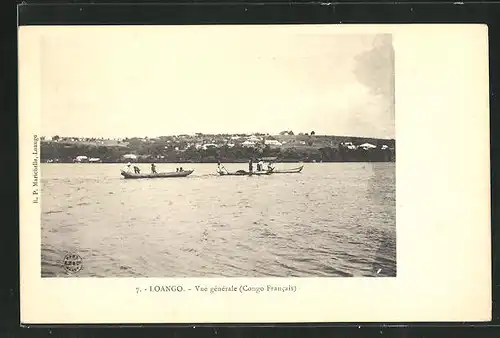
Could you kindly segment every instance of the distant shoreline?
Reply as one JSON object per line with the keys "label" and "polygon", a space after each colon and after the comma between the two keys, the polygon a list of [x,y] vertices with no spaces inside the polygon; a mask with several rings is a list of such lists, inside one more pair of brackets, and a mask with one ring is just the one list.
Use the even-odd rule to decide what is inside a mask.
{"label": "distant shoreline", "polygon": [[153,139],[128,139],[111,143],[94,139],[78,140],[67,138],[60,138],[49,140],[41,139],[40,146],[41,162],[46,163],[50,162],[63,163],[82,162],[123,163],[131,162],[150,163],[218,163],[246,163],[251,159],[255,161],[263,157],[275,157],[277,162],[287,163],[302,162],[306,163],[331,162],[395,162],[395,140],[389,140],[349,137],[310,135],[264,135],[258,134],[244,137],[219,135],[215,136],[202,135],[194,136],[164,137]]}
{"label": "distant shoreline", "polygon": [[[350,161],[294,161],[274,161],[273,163],[277,164],[300,163],[318,164],[331,163],[395,163],[395,160],[389,161],[391,160],[371,161],[368,160],[364,161],[358,161],[354,160]],[[168,162],[152,161],[150,162],[130,162],[131,164],[142,165],[148,165],[152,163],[159,164],[213,164],[217,165],[217,162]],[[76,165],[81,164],[85,165],[98,164],[120,164],[124,165],[129,162],[71,162],[67,162],[41,162],[41,164],[74,164]],[[220,162],[224,165],[233,164],[247,164],[249,161],[242,161],[236,162]]]}

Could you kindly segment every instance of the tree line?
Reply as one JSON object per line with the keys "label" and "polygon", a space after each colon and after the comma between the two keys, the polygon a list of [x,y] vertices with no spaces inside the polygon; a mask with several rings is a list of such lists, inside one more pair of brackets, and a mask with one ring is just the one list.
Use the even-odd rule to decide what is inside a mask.
{"label": "tree line", "polygon": [[105,163],[116,163],[129,161],[122,156],[132,153],[138,156],[138,161],[149,163],[153,162],[180,163],[215,163],[219,161],[228,163],[233,162],[247,162],[250,158],[255,159],[262,157],[277,157],[279,162],[389,162],[395,161],[395,149],[349,149],[341,145],[337,147],[324,147],[316,149],[306,148],[272,148],[268,146],[259,149],[237,146],[231,147],[225,146],[218,148],[200,149],[190,148],[180,151],[173,147],[162,144],[155,144],[133,143],[126,146],[100,146],[84,144],[66,144],[55,142],[41,142],[41,162],[52,161],[66,163],[70,163],[78,156],[86,156],[90,158],[98,158]]}

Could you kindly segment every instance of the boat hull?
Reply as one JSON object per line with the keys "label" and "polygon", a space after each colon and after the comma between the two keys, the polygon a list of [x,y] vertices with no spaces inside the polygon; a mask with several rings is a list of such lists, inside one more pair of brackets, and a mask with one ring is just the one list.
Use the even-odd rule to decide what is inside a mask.
{"label": "boat hull", "polygon": [[302,171],[303,167],[304,166],[300,166],[300,167],[288,169],[278,170],[277,169],[273,170],[273,173],[300,173]]}
{"label": "boat hull", "polygon": [[278,174],[295,173],[300,173],[302,170],[304,166],[293,168],[280,170],[274,169],[266,171],[250,172],[248,172],[243,170],[239,170],[235,172],[232,172],[220,171],[217,173],[221,176],[251,176],[268,175],[278,173]]}
{"label": "boat hull", "polygon": [[170,178],[185,177],[191,174],[194,170],[185,170],[187,171],[175,172],[167,172],[154,174],[152,173],[147,173],[142,174],[130,173],[123,171],[121,171],[121,175],[126,179],[140,179],[161,178]]}
{"label": "boat hull", "polygon": [[219,172],[218,174],[221,176],[254,176],[269,175],[273,172],[267,171],[253,172],[249,172],[241,170],[240,171],[234,172]]}

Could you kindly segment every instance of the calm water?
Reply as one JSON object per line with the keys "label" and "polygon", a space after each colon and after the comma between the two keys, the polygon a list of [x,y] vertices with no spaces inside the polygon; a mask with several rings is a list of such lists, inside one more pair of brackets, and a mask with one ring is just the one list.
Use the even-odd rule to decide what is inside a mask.
{"label": "calm water", "polygon": [[[42,276],[68,276],[60,263],[67,252],[78,252],[83,259],[83,268],[76,276],[125,277],[256,277],[273,276],[280,277],[303,276],[396,276],[395,179],[395,163],[319,163],[306,165],[301,174],[279,174],[257,177],[219,177],[214,175],[216,164],[182,164],[185,169],[192,168],[196,171],[187,178],[143,180],[124,180],[119,176],[120,164],[42,164]],[[158,164],[157,171],[175,171],[176,164]],[[245,169],[246,164],[228,164],[227,170]],[[277,164],[276,168],[292,167],[296,164]],[[143,164],[143,171],[148,171],[148,165]]]}

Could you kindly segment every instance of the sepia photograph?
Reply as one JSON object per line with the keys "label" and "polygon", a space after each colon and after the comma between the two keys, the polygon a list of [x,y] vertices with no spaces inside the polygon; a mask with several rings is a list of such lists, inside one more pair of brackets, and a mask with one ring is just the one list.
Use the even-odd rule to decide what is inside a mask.
{"label": "sepia photograph", "polygon": [[131,36],[104,32],[91,38],[89,34],[48,35],[41,41],[41,130],[40,135],[41,273],[43,277],[355,277],[396,276],[394,57],[391,34],[307,34],[285,29],[272,30],[265,36],[256,36],[250,31],[239,36],[226,31],[174,30]]}
{"label": "sepia photograph", "polygon": [[24,26],[19,29],[19,144],[21,321],[26,324],[173,323],[272,323],[480,321],[491,317],[488,30],[484,25],[257,25]]}

